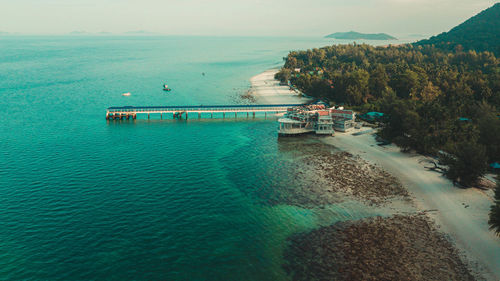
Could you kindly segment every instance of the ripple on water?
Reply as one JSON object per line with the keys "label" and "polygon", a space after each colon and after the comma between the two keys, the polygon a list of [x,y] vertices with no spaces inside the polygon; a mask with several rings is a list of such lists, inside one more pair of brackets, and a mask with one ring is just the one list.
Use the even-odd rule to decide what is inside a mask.
{"label": "ripple on water", "polygon": [[[5,111],[0,127],[0,255],[0,279],[25,280],[117,279],[188,280],[282,280],[287,278],[281,268],[283,247],[288,236],[340,219],[357,217],[356,205],[339,205],[322,208],[305,208],[290,203],[290,192],[294,190],[293,159],[297,148],[277,141],[275,121],[214,120],[105,122],[102,110],[110,105],[208,103],[225,103],[236,94],[233,89],[247,89],[248,78],[275,63],[293,46],[302,47],[311,45],[311,40],[220,38],[78,38],[15,38],[2,40],[0,76],[7,78],[0,81],[0,107]],[[167,77],[176,87],[176,94],[166,96],[158,87]],[[120,94],[129,91],[134,94],[125,100]],[[263,53],[254,50],[275,50]]]}

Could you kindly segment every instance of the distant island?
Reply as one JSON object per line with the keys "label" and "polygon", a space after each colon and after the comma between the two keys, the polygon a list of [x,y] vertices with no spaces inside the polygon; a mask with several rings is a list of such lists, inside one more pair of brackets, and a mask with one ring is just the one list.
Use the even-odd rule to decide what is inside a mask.
{"label": "distant island", "polygon": [[325,38],[343,39],[347,39],[351,40],[354,39],[375,40],[396,40],[398,39],[390,35],[384,33],[372,34],[366,34],[353,31],[349,31],[351,32],[338,32],[325,36]]}

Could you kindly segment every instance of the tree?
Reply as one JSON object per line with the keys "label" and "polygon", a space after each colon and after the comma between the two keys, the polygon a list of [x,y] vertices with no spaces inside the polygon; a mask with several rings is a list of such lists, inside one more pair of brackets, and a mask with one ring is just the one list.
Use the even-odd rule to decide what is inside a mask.
{"label": "tree", "polygon": [[482,177],[486,171],[487,167],[487,159],[486,150],[484,146],[474,142],[466,142],[458,145],[453,153],[449,155],[443,156],[441,160],[444,164],[448,165],[448,169],[444,174],[450,179],[461,184],[466,187],[469,187],[477,183],[480,177]]}
{"label": "tree", "polygon": [[291,70],[286,68],[282,68],[280,71],[275,74],[275,79],[278,79],[280,82],[287,83],[291,76]]}
{"label": "tree", "polygon": [[499,182],[497,178],[497,185],[495,191],[495,200],[494,204],[491,208],[491,210],[489,216],[489,220],[488,222],[490,226],[490,229],[494,231],[499,237],[500,235],[500,180]]}
{"label": "tree", "polygon": [[479,130],[479,142],[485,146],[488,157],[489,162],[494,162],[500,160],[500,120],[497,116],[496,109],[484,102],[483,102],[475,106],[473,116],[474,120]]}
{"label": "tree", "polygon": [[383,96],[384,91],[386,90],[388,86],[389,78],[384,67],[384,66],[379,64],[373,71],[371,75],[370,74],[369,85],[370,93],[376,97],[378,98]]}
{"label": "tree", "polygon": [[391,86],[396,92],[399,97],[404,98],[410,97],[411,95],[416,89],[419,84],[419,78],[417,73],[408,69],[402,73],[397,74],[391,82]]}
{"label": "tree", "polygon": [[439,89],[435,86],[433,84],[430,80],[420,93],[419,97],[422,101],[427,102],[431,101],[438,97],[441,93]]}
{"label": "tree", "polygon": [[352,72],[352,73],[348,78],[348,85],[346,91],[347,101],[351,104],[358,105],[362,103],[363,99],[368,93],[368,87],[370,75],[366,70],[361,69]]}
{"label": "tree", "polygon": [[[416,46],[407,45],[387,47],[387,48],[355,44],[351,45],[335,45],[317,49],[290,52],[279,77],[283,78],[287,77],[287,71],[292,73],[291,83],[308,95],[338,104],[357,107],[364,113],[370,111],[385,112],[384,125],[381,136],[401,146],[406,150],[413,149],[420,153],[435,155],[440,149],[455,154],[456,147],[464,143],[475,143],[485,148],[489,163],[500,160],[500,107],[500,61],[493,53],[469,51],[464,45],[464,51],[452,52],[443,51],[432,46]],[[300,74],[293,75],[295,67],[301,68]],[[318,74],[319,69],[323,70]]]}

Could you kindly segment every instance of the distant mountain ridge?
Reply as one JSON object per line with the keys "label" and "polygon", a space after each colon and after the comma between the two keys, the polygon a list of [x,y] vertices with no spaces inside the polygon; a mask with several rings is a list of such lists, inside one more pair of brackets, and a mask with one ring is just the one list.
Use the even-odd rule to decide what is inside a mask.
{"label": "distant mountain ridge", "polygon": [[498,56],[500,55],[500,3],[496,3],[491,7],[483,11],[447,32],[442,33],[429,39],[419,41],[413,44],[416,45],[430,45],[432,44],[441,49],[450,50],[455,50],[460,45],[463,50],[490,51],[494,53]]}
{"label": "distant mountain ridge", "polygon": [[338,32],[327,35],[325,38],[344,39],[352,40],[353,39],[375,40],[396,40],[398,39],[390,35],[384,33],[370,34],[366,34],[353,31],[349,31],[351,32]]}

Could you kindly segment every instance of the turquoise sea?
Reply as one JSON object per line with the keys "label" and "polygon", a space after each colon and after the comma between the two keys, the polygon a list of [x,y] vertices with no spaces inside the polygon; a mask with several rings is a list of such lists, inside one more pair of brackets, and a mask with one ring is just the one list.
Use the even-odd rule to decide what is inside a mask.
{"label": "turquoise sea", "polygon": [[[282,254],[287,236],[344,217],[358,216],[347,209],[307,209],[286,204],[280,193],[294,185],[293,175],[289,171],[289,146],[278,141],[275,120],[245,120],[145,120],[110,122],[105,121],[105,109],[110,106],[133,105],[234,104],[249,87],[249,78],[267,69],[281,66],[288,51],[328,45],[331,41],[318,38],[178,37],[9,36],[0,39],[0,280],[284,280],[288,278],[282,268]],[[160,89],[165,79],[174,90],[167,94]],[[131,97],[122,97],[123,92],[131,92]]]}

